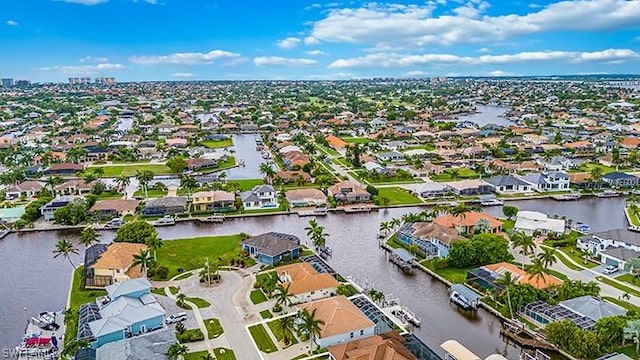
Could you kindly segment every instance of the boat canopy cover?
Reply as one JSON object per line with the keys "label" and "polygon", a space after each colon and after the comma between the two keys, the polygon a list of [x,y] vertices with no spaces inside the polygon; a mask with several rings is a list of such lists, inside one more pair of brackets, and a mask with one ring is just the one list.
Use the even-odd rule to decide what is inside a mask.
{"label": "boat canopy cover", "polygon": [[399,257],[402,261],[409,262],[415,259],[415,257],[405,249],[401,248],[397,248],[392,250],[395,255]]}
{"label": "boat canopy cover", "polygon": [[448,340],[441,344],[441,346],[446,352],[457,360],[482,360],[478,356],[462,345],[458,341],[454,340]]}
{"label": "boat canopy cover", "polygon": [[503,356],[499,354],[491,354],[493,355],[489,355],[485,360],[509,360]]}
{"label": "boat canopy cover", "polygon": [[51,343],[51,339],[49,338],[30,338],[32,339],[28,339],[25,343],[25,346],[30,347],[34,346],[38,346],[47,345]]}
{"label": "boat canopy cover", "polygon": [[476,301],[482,298],[482,296],[477,293],[473,290],[467,286],[463,284],[453,284],[451,287],[451,291],[454,291],[465,298],[469,301],[471,302]]}

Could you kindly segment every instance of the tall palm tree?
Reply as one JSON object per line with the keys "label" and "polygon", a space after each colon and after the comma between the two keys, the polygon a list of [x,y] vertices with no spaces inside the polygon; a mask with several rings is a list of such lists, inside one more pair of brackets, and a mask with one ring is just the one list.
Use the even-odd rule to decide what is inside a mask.
{"label": "tall palm tree", "polygon": [[205,355],[201,355],[200,359],[203,360],[215,360],[215,359],[211,354],[207,352]]}
{"label": "tall palm tree", "polygon": [[515,317],[514,316],[511,299],[510,294],[510,288],[517,283],[515,278],[513,278],[512,273],[507,271],[500,278],[496,279],[495,283],[503,287],[506,292],[509,309],[511,318]]}
{"label": "tall palm tree", "polygon": [[74,269],[76,268],[75,264],[71,261],[71,255],[78,255],[79,251],[68,239],[63,238],[57,241],[55,246],[55,250],[53,250],[54,258],[61,256],[67,259]]}
{"label": "tall palm tree", "polygon": [[190,199],[191,196],[191,190],[197,188],[198,184],[197,180],[189,175],[190,174],[182,174],[180,178],[180,187],[187,190],[187,192]]}
{"label": "tall palm tree", "polygon": [[316,343],[315,338],[320,335],[321,330],[321,326],[324,325],[324,321],[320,319],[316,318],[316,313],[317,309],[313,309],[312,312],[305,308],[298,313],[298,317],[300,320],[299,326],[299,330],[300,330],[308,335],[310,343],[310,354],[313,350],[313,345]]}
{"label": "tall palm tree", "polygon": [[392,218],[389,223],[392,228],[395,229],[400,225],[401,221],[400,219],[396,218]]}
{"label": "tall palm tree", "polygon": [[83,180],[85,184],[88,184],[96,180],[97,178],[97,176],[93,173],[90,172],[83,175]]}
{"label": "tall palm tree", "polygon": [[267,183],[270,183],[273,178],[274,174],[275,176],[275,172],[273,169],[270,165],[266,163],[262,163],[259,168],[259,172],[264,175],[265,178]]}
{"label": "tall palm tree", "polygon": [[288,316],[278,319],[278,325],[283,335],[283,342],[285,346],[289,345],[293,339],[294,335],[293,334],[293,329],[295,328],[296,320],[294,316]]}
{"label": "tall palm tree", "polygon": [[590,176],[593,182],[597,184],[599,184],[602,179],[603,173],[603,172],[602,168],[598,166],[595,166],[591,168],[590,172]]}
{"label": "tall palm tree", "polygon": [[180,307],[184,307],[185,305],[186,298],[187,298],[185,294],[183,293],[179,293],[176,297],[176,304]]}
{"label": "tall palm tree", "polygon": [[148,250],[146,250],[140,249],[139,253],[133,255],[133,259],[132,266],[140,266],[142,269],[144,277],[146,277],[148,269],[152,266],[154,261],[153,260],[150,255]]}
{"label": "tall palm tree", "polygon": [[543,283],[547,283],[546,282],[545,274],[546,275],[550,274],[548,270],[545,266],[543,262],[540,258],[533,258],[531,263],[527,268],[528,275],[529,279],[536,279],[538,284],[542,280]]}
{"label": "tall palm tree", "polygon": [[524,269],[524,258],[531,252],[535,249],[535,244],[532,238],[527,236],[522,232],[513,232],[510,236],[511,243],[513,248],[520,248],[519,253],[524,256],[521,262],[522,264],[522,269]]}
{"label": "tall palm tree", "polygon": [[380,223],[380,227],[379,229],[381,233],[387,234],[389,231],[391,227],[390,228],[390,223],[386,221],[384,221]]}
{"label": "tall palm tree", "polygon": [[117,186],[120,191],[124,191],[126,187],[130,184],[131,180],[130,177],[128,177],[124,172],[115,179],[115,182]]}
{"label": "tall palm tree", "polygon": [[281,284],[278,284],[275,289],[275,293],[276,303],[277,306],[283,306],[287,307],[291,305],[292,303],[291,298],[294,296],[289,292],[290,286],[290,284],[285,287]]}
{"label": "tall palm tree", "polygon": [[99,179],[103,177],[105,172],[105,171],[103,167],[97,167],[93,168],[93,174]]}
{"label": "tall palm tree", "polygon": [[79,243],[83,245],[87,248],[92,246],[100,242],[100,234],[91,226],[86,226],[82,231],[79,237]]}
{"label": "tall palm tree", "polygon": [[48,186],[49,186],[52,195],[55,196],[55,186],[61,184],[63,180],[60,177],[56,176],[50,176],[46,179],[45,180],[45,185]]}
{"label": "tall palm tree", "polygon": [[312,219],[308,221],[308,226],[303,229],[306,231],[306,235],[310,238],[311,238],[313,234],[317,231],[317,229],[319,226],[316,219]]}
{"label": "tall palm tree", "polygon": [[537,256],[542,262],[545,268],[549,268],[550,267],[557,262],[556,254],[555,249],[551,248],[542,248],[543,252],[538,254]]}
{"label": "tall palm tree", "polygon": [[167,355],[170,360],[176,360],[183,356],[187,354],[189,349],[186,345],[182,345],[178,343],[176,343],[171,345],[168,349],[168,351]]}
{"label": "tall palm tree", "polygon": [[154,254],[153,258],[157,261],[157,249],[158,249],[163,245],[162,241],[158,236],[157,232],[155,232],[150,236],[146,239],[145,244],[152,250],[153,250]]}
{"label": "tall palm tree", "polygon": [[135,176],[139,183],[143,188],[145,192],[145,198],[148,198],[148,183],[153,179],[154,175],[154,173],[148,170],[142,170],[138,169]]}

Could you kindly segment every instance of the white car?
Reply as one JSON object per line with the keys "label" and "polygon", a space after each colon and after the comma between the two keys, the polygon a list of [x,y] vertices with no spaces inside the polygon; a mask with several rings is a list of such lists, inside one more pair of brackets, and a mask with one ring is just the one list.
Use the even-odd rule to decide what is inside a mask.
{"label": "white car", "polygon": [[165,323],[167,324],[171,324],[186,320],[187,319],[187,315],[185,312],[181,312],[179,313],[173,314],[169,316],[165,319]]}
{"label": "white car", "polygon": [[619,269],[618,267],[613,265],[608,265],[603,271],[604,274],[612,274],[618,271]]}

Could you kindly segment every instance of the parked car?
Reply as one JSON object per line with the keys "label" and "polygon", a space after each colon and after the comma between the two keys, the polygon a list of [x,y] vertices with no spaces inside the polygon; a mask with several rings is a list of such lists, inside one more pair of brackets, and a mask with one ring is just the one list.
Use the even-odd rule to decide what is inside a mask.
{"label": "parked car", "polygon": [[608,265],[603,271],[604,274],[612,274],[618,271],[619,269],[618,267],[613,265]]}
{"label": "parked car", "polygon": [[173,314],[169,316],[165,319],[165,323],[168,324],[173,324],[178,322],[183,321],[187,319],[187,315],[185,312],[181,312],[179,313]]}
{"label": "parked car", "polygon": [[106,228],[118,228],[123,225],[124,225],[125,222],[122,219],[118,218],[114,218],[107,222],[105,225]]}

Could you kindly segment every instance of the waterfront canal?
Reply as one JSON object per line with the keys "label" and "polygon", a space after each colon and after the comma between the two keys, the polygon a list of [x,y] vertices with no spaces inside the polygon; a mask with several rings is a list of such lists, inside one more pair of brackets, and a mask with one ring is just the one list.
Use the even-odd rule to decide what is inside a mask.
{"label": "waterfront canal", "polygon": [[[326,243],[334,250],[334,257],[328,261],[343,275],[368,280],[387,295],[399,298],[402,303],[410,307],[422,320],[422,328],[415,330],[416,335],[440,353],[439,343],[454,337],[467,346],[483,358],[494,352],[506,353],[510,359],[517,359],[520,352],[519,348],[507,345],[499,338],[499,320],[482,309],[471,316],[449,305],[446,287],[420,271],[412,276],[404,275],[387,261],[376,240],[380,221],[386,221],[406,213],[422,210],[418,208],[394,208],[363,214],[331,214],[318,220],[330,235]],[[0,241],[0,257],[3,285],[0,289],[0,348],[13,347],[22,335],[26,321],[32,315],[40,311],[61,309],[65,306],[72,267],[65,259],[52,259],[52,251],[57,240],[62,237],[75,239],[75,232],[51,232],[12,234]],[[165,239],[227,234],[243,232],[251,234],[273,231],[292,233],[307,241],[304,230],[310,218],[300,218],[296,215],[229,219],[222,224],[183,223],[172,227],[159,228],[160,236]],[[547,199],[508,202],[524,210],[536,210],[551,214],[563,215],[589,224],[593,231],[602,231],[627,226],[622,212],[624,198],[597,199],[591,198],[572,202],[558,202]],[[104,231],[101,239],[106,242],[113,240],[114,232]],[[490,213],[501,215],[501,207],[485,208]],[[81,255],[71,259],[77,264],[81,264]]]}

